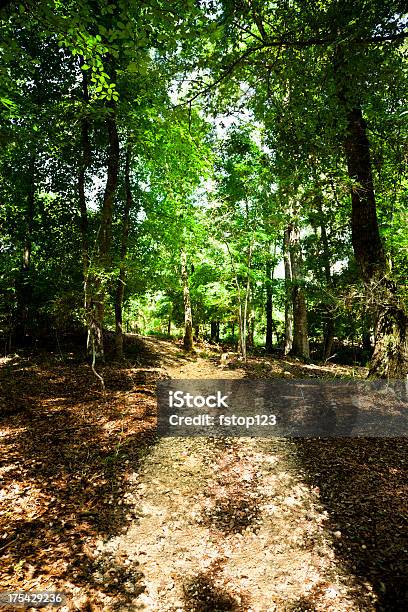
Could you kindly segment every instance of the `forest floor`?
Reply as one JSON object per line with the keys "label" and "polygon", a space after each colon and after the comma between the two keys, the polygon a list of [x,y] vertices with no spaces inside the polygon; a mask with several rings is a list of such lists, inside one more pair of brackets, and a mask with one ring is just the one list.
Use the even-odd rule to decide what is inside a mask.
{"label": "forest floor", "polygon": [[335,377],[364,376],[364,369],[343,366],[303,364],[293,359],[253,357],[245,364],[236,359],[226,366],[220,364],[219,353],[204,345],[194,355],[186,356],[177,342],[135,337],[128,339],[128,361],[120,366],[111,364],[102,368],[107,390],[103,395],[87,364],[72,355],[42,353],[17,355],[0,360],[0,433],[2,440],[0,463],[0,591],[62,590],[68,600],[59,610],[98,610],[205,611],[232,610],[246,612],[408,610],[407,567],[407,441],[401,438],[375,439],[156,438],[156,380],[171,378],[247,379],[277,377]]}

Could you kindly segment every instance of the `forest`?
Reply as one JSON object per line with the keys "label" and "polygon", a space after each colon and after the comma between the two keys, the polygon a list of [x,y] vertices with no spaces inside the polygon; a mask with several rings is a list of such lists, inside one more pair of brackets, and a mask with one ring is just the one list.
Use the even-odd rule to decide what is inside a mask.
{"label": "forest", "polygon": [[[408,11],[402,0],[0,0],[0,430],[2,435],[0,466],[0,608],[45,607],[31,598],[37,592],[64,594],[48,605],[61,610],[299,611],[406,610],[408,606],[407,559],[407,398],[392,392],[392,383],[408,385],[408,45]],[[392,432],[325,437],[157,436],[156,383],[177,380],[269,381],[278,380],[377,382],[383,419],[396,418]],[[6,598],[16,592],[25,594],[21,600]]]}

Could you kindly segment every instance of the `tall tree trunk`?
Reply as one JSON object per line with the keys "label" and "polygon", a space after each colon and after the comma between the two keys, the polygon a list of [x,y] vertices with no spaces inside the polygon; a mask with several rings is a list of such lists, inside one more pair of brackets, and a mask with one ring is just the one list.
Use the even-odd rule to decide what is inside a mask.
{"label": "tall tree trunk", "polygon": [[252,308],[251,307],[247,321],[247,347],[251,349],[254,347],[255,320],[254,313],[254,312]]}
{"label": "tall tree trunk", "polygon": [[285,282],[285,333],[284,354],[287,355],[291,352],[293,344],[293,312],[292,289],[292,285],[293,279],[290,252],[290,227],[286,227],[284,234],[284,260]]}
{"label": "tall tree trunk", "polygon": [[125,185],[125,202],[122,225],[122,231],[120,252],[119,275],[116,288],[115,299],[115,355],[117,359],[123,359],[123,331],[122,314],[123,302],[126,278],[126,268],[125,261],[128,245],[128,240],[130,225],[130,212],[133,205],[133,200],[130,179],[130,169],[132,150],[130,141],[128,141],[126,149],[125,168],[125,175],[124,179]]}
{"label": "tall tree trunk", "polygon": [[[335,325],[332,307],[332,304],[327,300],[323,305],[324,312],[323,317],[323,330],[324,334],[323,341],[323,360],[326,361],[332,354],[335,330]],[[321,241],[323,249],[323,262],[326,285],[328,289],[332,289],[333,286],[333,282],[331,274],[331,267],[329,243],[325,224],[323,221],[323,212],[321,198],[317,197],[317,207],[322,221],[320,226],[321,234]]]}
{"label": "tall tree trunk", "polygon": [[[81,136],[80,140],[81,154],[78,177],[78,198],[80,217],[80,226],[83,274],[84,286],[84,301],[85,317],[88,329],[87,346],[88,353],[91,351],[92,342],[90,333],[92,316],[91,311],[89,289],[89,280],[88,276],[90,263],[89,246],[89,230],[88,215],[86,199],[86,173],[91,163],[90,130],[90,124],[85,109],[83,117],[81,121]],[[84,106],[88,104],[89,100],[87,75],[86,71],[82,71],[82,90]],[[84,63],[84,59],[80,56],[80,68]]]}
{"label": "tall tree trunk", "polygon": [[17,344],[24,344],[26,338],[32,298],[32,282],[30,278],[32,249],[32,238],[35,210],[35,182],[36,178],[35,159],[35,154],[30,154],[27,171],[27,186],[25,230],[21,268],[20,275],[16,283],[17,297],[17,308],[16,317],[15,336]]}
{"label": "tall tree trunk", "polygon": [[247,275],[244,295],[242,300],[239,282],[237,275],[236,278],[237,289],[239,296],[239,323],[240,337],[239,339],[240,351],[245,362],[247,358],[247,320],[250,291],[251,289],[251,281],[249,271],[251,267],[252,259],[252,243],[248,247],[247,266]]}
{"label": "tall tree trunk", "polygon": [[251,349],[254,347],[255,320],[255,315],[253,301],[253,292],[251,289],[248,296],[247,319],[247,347]]}
{"label": "tall tree trunk", "polygon": [[183,342],[185,350],[190,351],[193,349],[193,330],[192,313],[189,286],[186,251],[182,247],[181,254],[181,276],[183,288],[184,312],[185,328]]}
{"label": "tall tree trunk", "polygon": [[349,176],[354,182],[351,194],[352,206],[352,241],[354,253],[367,291],[367,299],[375,321],[375,344],[369,371],[370,376],[385,378],[404,378],[408,371],[408,316],[398,298],[396,286],[387,276],[388,272],[386,260],[378,226],[375,197],[373,185],[369,142],[366,131],[366,125],[361,108],[355,107],[347,112],[348,127],[344,145]]}
{"label": "tall tree trunk", "polygon": [[93,352],[98,357],[104,360],[103,328],[104,312],[106,296],[106,281],[103,276],[109,270],[111,258],[110,254],[112,230],[113,205],[117,186],[119,167],[119,144],[114,107],[112,104],[106,123],[108,138],[107,167],[107,179],[104,194],[98,238],[98,249],[95,269],[94,273],[88,275],[92,293],[90,306],[92,314],[90,324],[90,330]]}
{"label": "tall tree trunk", "polygon": [[[84,115],[81,121],[81,158],[78,177],[78,192],[80,219],[80,227],[84,278],[86,280],[89,266],[89,247],[88,224],[88,214],[87,209],[85,188],[86,182],[86,173],[91,163],[90,130],[89,120],[85,110]],[[84,105],[88,104],[89,100],[87,76],[86,72],[82,70],[82,88]],[[84,60],[81,56],[80,61],[80,67],[84,64]]]}
{"label": "tall tree trunk", "polygon": [[[273,319],[273,296],[272,285],[274,274],[274,269],[272,261],[270,257],[268,257],[266,264],[266,303],[265,307],[266,323],[266,328],[265,347],[266,353],[271,353],[273,348],[273,330],[274,326]],[[276,241],[275,243],[274,254],[274,259],[276,252]],[[270,246],[269,248],[269,254],[270,256]]]}
{"label": "tall tree trunk", "polygon": [[304,291],[300,283],[301,279],[302,257],[300,249],[300,234],[299,230],[294,223],[290,223],[287,228],[285,235],[285,242],[288,249],[288,253],[290,261],[291,287],[290,295],[291,294],[293,313],[293,342],[290,351],[292,355],[304,358],[309,358],[310,354],[309,350],[308,329],[306,301]]}
{"label": "tall tree trunk", "polygon": [[271,353],[273,346],[273,304],[272,285],[271,281],[272,267],[269,259],[266,265],[266,274],[267,278],[266,285],[266,305],[265,309],[266,321],[266,326],[265,347],[266,353]]}
{"label": "tall tree trunk", "polygon": [[334,340],[335,333],[334,320],[329,306],[324,314],[324,327],[323,348],[322,355],[324,361],[327,361],[332,355]]}
{"label": "tall tree trunk", "polygon": [[210,338],[212,342],[219,342],[219,322],[212,320],[210,324],[211,326],[210,334]]}
{"label": "tall tree trunk", "polygon": [[375,330],[375,343],[369,371],[371,377],[403,379],[408,373],[408,318],[407,313],[399,298],[395,283],[391,281],[378,225],[375,195],[373,184],[370,148],[366,126],[361,107],[356,100],[356,86],[353,81],[351,69],[347,66],[342,49],[338,47],[335,54],[334,71],[336,82],[338,100],[343,110],[347,123],[347,127],[344,142],[344,148],[349,177],[353,182],[351,193],[352,211],[351,219],[352,243],[355,257],[366,291],[366,301],[373,318]]}
{"label": "tall tree trunk", "polygon": [[293,289],[293,300],[294,324],[293,343],[291,353],[293,355],[304,358],[309,358],[310,354],[309,349],[307,316],[307,309],[304,291],[296,284]]}
{"label": "tall tree trunk", "polygon": [[238,330],[239,328],[238,347],[239,351],[244,359],[246,361],[247,337],[247,319],[246,314],[247,310],[247,306],[246,295],[243,300],[241,293],[241,288],[239,284],[238,278],[236,278],[237,291],[238,297]]}
{"label": "tall tree trunk", "polygon": [[238,276],[233,257],[227,242],[225,242],[229,254],[235,283],[237,292],[238,308],[237,314],[238,318],[239,333],[238,346],[239,350],[245,362],[247,355],[247,316],[249,299],[251,284],[250,272],[252,261],[252,254],[253,246],[251,242],[248,247],[247,258],[247,274],[245,287],[243,292]]}

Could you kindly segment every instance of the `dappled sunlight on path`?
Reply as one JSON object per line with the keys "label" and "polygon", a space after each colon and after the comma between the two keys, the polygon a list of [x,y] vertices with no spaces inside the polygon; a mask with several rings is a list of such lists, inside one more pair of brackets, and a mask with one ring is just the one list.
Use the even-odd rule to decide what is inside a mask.
{"label": "dappled sunlight on path", "polygon": [[[99,544],[100,559],[124,558],[129,565],[137,562],[142,578],[139,585],[142,590],[125,610],[234,610],[267,612],[286,610],[319,610],[323,611],[374,610],[376,597],[368,584],[362,584],[342,566],[333,549],[333,541],[340,535],[330,530],[329,517],[319,500],[319,489],[306,483],[293,441],[280,439],[238,438],[219,439],[205,438],[164,438],[158,442],[130,479],[127,501],[136,517],[126,532]],[[199,357],[192,361],[170,365],[167,370],[173,378],[238,378],[243,376],[242,370],[224,371],[212,363]]]}

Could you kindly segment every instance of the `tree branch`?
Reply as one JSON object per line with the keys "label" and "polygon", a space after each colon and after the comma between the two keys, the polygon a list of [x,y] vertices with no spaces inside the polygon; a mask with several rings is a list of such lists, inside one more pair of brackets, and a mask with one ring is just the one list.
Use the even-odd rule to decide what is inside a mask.
{"label": "tree branch", "polygon": [[264,39],[257,35],[249,29],[236,22],[234,22],[234,25],[239,29],[247,34],[253,38],[254,38],[259,41],[259,42],[264,43]]}
{"label": "tree branch", "polygon": [[255,22],[259,32],[262,40],[265,41],[267,38],[266,30],[265,29],[262,20],[258,15],[252,2],[249,0],[249,5]]}
{"label": "tree branch", "polygon": [[[264,41],[259,45],[248,47],[245,52],[230,63],[217,78],[187,100],[175,106],[179,106],[189,105],[195,100],[201,96],[207,94],[224,80],[228,76],[229,76],[238,65],[254,53],[269,48],[306,48],[314,46],[321,46],[333,44],[337,42],[337,38],[311,38],[300,41],[282,39],[278,40]],[[352,44],[372,44],[386,42],[390,42],[404,39],[408,37],[408,32],[401,32],[401,33],[382,36],[381,35],[368,38],[363,38],[347,41]]]}
{"label": "tree branch", "polygon": [[228,76],[232,73],[236,66],[240,64],[243,60],[250,56],[254,52],[262,49],[265,45],[259,45],[255,47],[249,47],[242,55],[237,58],[226,67],[219,77],[209,84],[203,89],[198,92],[186,101],[179,104],[176,106],[183,106],[187,104],[190,104],[199,97],[206,94],[213,89],[219,84]]}
{"label": "tree branch", "polygon": [[[321,46],[333,44],[339,41],[335,38],[312,38],[308,39],[296,41],[294,40],[286,40],[282,39],[280,40],[264,41],[263,47],[277,47],[282,46],[290,48],[306,48],[312,46]],[[354,44],[368,44],[402,40],[408,37],[408,32],[401,32],[401,33],[382,36],[382,35],[370,37],[369,38],[351,39],[347,42]]]}

